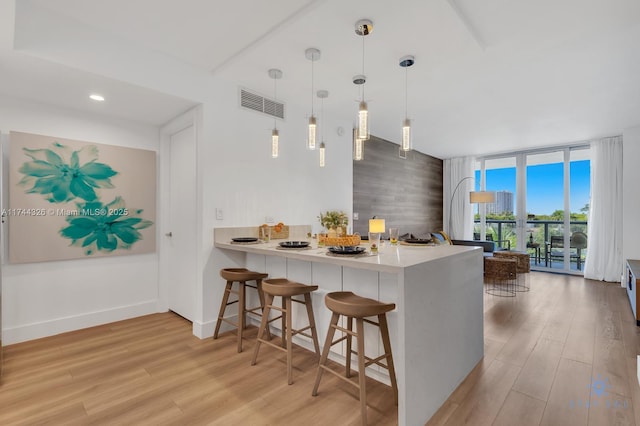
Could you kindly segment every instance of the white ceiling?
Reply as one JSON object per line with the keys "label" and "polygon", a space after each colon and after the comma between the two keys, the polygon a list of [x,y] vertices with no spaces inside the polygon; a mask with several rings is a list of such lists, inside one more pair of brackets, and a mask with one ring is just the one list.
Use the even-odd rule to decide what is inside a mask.
{"label": "white ceiling", "polygon": [[[487,154],[578,141],[621,133],[623,129],[640,124],[640,3],[635,0],[540,0],[533,2],[506,0],[348,0],[283,0],[267,2],[263,0],[208,1],[204,0],[161,1],[155,0],[21,0],[21,4],[50,11],[50,20],[61,15],[127,45],[154,52],[211,73],[217,77],[270,95],[274,85],[267,75],[268,68],[281,68],[285,76],[278,84],[279,95],[289,107],[310,109],[310,62],[304,58],[304,49],[317,46],[323,55],[315,65],[316,89],[328,89],[331,95],[325,102],[325,115],[336,120],[353,121],[357,108],[358,89],[351,83],[352,76],[362,72],[362,38],[354,34],[354,22],[366,17],[374,21],[374,32],[365,38],[365,94],[370,103],[372,134],[397,142],[404,113],[404,70],[398,66],[398,59],[405,54],[415,54],[416,64],[408,70],[409,114],[414,123],[414,146],[421,151],[442,158],[470,154]],[[47,47],[47,28],[38,28],[29,40],[39,37],[39,48]],[[131,98],[141,95],[133,88]],[[20,48],[29,53],[28,43]]]}
{"label": "white ceiling", "polygon": [[[16,98],[21,98],[71,109],[77,109],[91,113],[102,114],[156,126],[161,126],[179,114],[195,106],[195,102],[183,99],[138,86],[111,79],[95,74],[79,70],[31,56],[18,53],[0,54],[0,93]],[[105,96],[106,102],[97,102],[90,99],[89,95],[95,93]]]}

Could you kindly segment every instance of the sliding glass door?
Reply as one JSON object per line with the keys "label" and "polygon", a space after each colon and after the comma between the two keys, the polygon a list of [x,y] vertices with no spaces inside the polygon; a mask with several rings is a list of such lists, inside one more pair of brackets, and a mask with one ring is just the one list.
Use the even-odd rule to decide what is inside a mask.
{"label": "sliding glass door", "polygon": [[516,248],[518,240],[516,221],[518,212],[516,203],[518,194],[517,187],[517,176],[516,157],[501,157],[503,158],[488,159],[484,162],[485,168],[485,187],[487,191],[492,191],[496,193],[496,202],[480,206],[485,208],[485,239],[494,241],[503,248]]}
{"label": "sliding glass door", "polygon": [[527,240],[526,249],[534,254],[533,268],[551,268],[555,262],[556,268],[564,270],[566,266],[564,262],[564,245],[566,225],[564,220],[565,200],[565,151],[558,151],[530,154],[526,154],[526,196],[527,216],[526,220],[527,234]]}
{"label": "sliding glass door", "polygon": [[500,247],[529,252],[532,269],[579,273],[583,270],[588,244],[587,230],[590,189],[590,173],[589,151],[584,145],[564,148],[517,153],[506,156],[484,158],[478,161],[476,176],[476,190],[496,191],[496,203],[478,206],[474,238],[496,241]]}

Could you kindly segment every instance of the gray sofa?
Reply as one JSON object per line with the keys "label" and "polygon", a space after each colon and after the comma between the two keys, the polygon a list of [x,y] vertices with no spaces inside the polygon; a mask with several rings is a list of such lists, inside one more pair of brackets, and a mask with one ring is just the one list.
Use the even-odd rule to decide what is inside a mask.
{"label": "gray sofa", "polygon": [[488,257],[493,256],[493,251],[503,250],[500,248],[496,248],[495,242],[491,241],[467,240],[451,240],[453,245],[476,246],[483,248],[483,256]]}

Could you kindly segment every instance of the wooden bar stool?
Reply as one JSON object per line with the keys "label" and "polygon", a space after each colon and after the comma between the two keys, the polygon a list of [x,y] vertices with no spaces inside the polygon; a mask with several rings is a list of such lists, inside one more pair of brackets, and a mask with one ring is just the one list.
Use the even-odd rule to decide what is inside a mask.
{"label": "wooden bar stool", "polygon": [[[268,276],[268,274],[251,271],[245,268],[228,268],[220,270],[220,275],[227,281],[223,298],[217,320],[213,338],[217,339],[222,321],[226,322],[237,328],[237,348],[238,352],[242,352],[242,343],[243,331],[246,326],[246,314],[249,313],[260,316],[264,315],[264,304],[265,300],[262,288],[262,280]],[[260,306],[248,309],[246,307],[246,287],[250,287],[256,289],[258,293],[260,302]],[[238,303],[238,321],[235,323],[223,317],[227,306]],[[229,302],[229,297],[231,293],[236,294],[239,299]],[[233,282],[238,282],[238,291],[232,290]],[[256,281],[255,286],[246,283],[248,281]],[[270,335],[269,330],[267,330],[268,337]],[[256,312],[260,309],[260,313]]]}
{"label": "wooden bar stool", "polygon": [[[326,295],[325,300],[326,306],[333,312],[325,344],[323,350],[312,395],[317,396],[322,375],[325,370],[354,385],[358,388],[361,405],[361,414],[362,424],[367,425],[366,408],[366,377],[365,368],[373,363],[388,369],[396,405],[398,401],[398,391],[393,361],[386,314],[386,313],[396,308],[394,303],[384,303],[371,299],[358,296],[351,292],[333,292]],[[364,355],[364,322],[378,326],[380,330],[385,354],[372,359]],[[330,347],[346,339],[347,344],[346,363],[346,378],[326,366]],[[351,380],[351,353],[356,353],[358,357],[358,383]],[[341,314],[347,318],[347,329],[343,328],[337,325]],[[336,329],[347,334],[333,342]],[[352,336],[357,338],[357,352],[352,349]],[[378,316],[378,323],[364,317]],[[356,332],[352,331],[354,317],[356,321]],[[379,361],[386,358],[386,364]]]}
{"label": "wooden bar stool", "polygon": [[[293,384],[292,373],[292,337],[297,334],[311,338],[313,342],[316,354],[319,355],[320,353],[310,293],[318,289],[318,286],[312,285],[306,285],[283,278],[263,280],[262,286],[266,299],[265,307],[260,327],[258,331],[258,337],[251,365],[255,365],[260,347],[261,342],[287,353],[287,372],[289,385]],[[305,304],[308,317],[309,326],[296,330],[292,328],[292,302]],[[282,341],[281,345],[277,345],[270,341],[270,335],[267,340],[263,338],[264,331],[268,331],[269,322],[282,318]],[[282,315],[270,320],[268,318],[269,312],[273,309],[280,311]],[[282,307],[274,306],[273,301],[276,296],[282,297]],[[304,295],[304,301],[293,299],[292,296],[299,296]],[[311,335],[303,332],[310,329]]]}

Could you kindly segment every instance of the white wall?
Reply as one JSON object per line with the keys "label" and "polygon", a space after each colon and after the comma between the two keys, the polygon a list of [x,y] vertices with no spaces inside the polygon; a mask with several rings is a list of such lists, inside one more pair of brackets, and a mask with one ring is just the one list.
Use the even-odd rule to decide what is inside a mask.
{"label": "white wall", "polygon": [[[198,145],[197,170],[201,241],[197,289],[199,297],[198,317],[194,322],[194,333],[202,338],[212,335],[223,291],[219,269],[232,266],[242,261],[238,257],[213,248],[213,227],[258,226],[270,215],[275,221],[293,225],[312,224],[314,232],[320,228],[316,217],[323,211],[337,209],[352,213],[352,147],[350,118],[324,117],[327,151],[326,168],[318,167],[318,151],[308,151],[305,147],[307,111],[287,103],[287,118],[277,122],[280,133],[280,158],[270,158],[270,137],[273,118],[238,107],[238,83],[212,77],[206,83]],[[158,255],[153,255],[45,263],[34,265],[5,265],[3,293],[4,340],[7,344],[153,312],[166,304],[158,302]],[[0,131],[17,130],[109,144],[159,150],[158,128],[93,116],[13,99],[2,99],[0,103]],[[224,220],[215,220],[215,208],[222,208]],[[336,132],[338,127],[345,129],[341,137]]]}
{"label": "white wall", "polygon": [[640,126],[624,130],[623,135],[623,253],[624,259],[640,259],[640,191],[637,189],[640,182]]}
{"label": "white wall", "polygon": [[[213,247],[213,227],[258,226],[265,221],[265,216],[271,216],[277,222],[295,225],[311,224],[315,233],[319,228],[317,217],[321,211],[337,209],[352,213],[352,160],[351,121],[325,116],[325,138],[327,149],[326,168],[319,168],[318,151],[307,151],[306,146],[306,111],[287,104],[287,116],[285,121],[278,120],[277,126],[280,131],[280,156],[276,160],[270,157],[272,118],[240,108],[238,104],[238,87],[236,82],[218,80],[212,96],[216,101],[205,102],[203,110],[204,123],[204,140],[200,142],[198,159],[203,191],[203,242],[202,337],[211,335],[223,291],[223,282],[219,276],[219,269],[232,266],[242,259]],[[215,220],[215,208],[223,209],[224,220]],[[337,127],[344,127],[344,135],[338,136]],[[324,103],[330,102],[330,96]]]}
{"label": "white wall", "polygon": [[[2,287],[3,343],[9,344],[155,312],[158,310],[158,254],[112,257],[28,264],[4,264],[2,268]],[[104,144],[132,147],[157,151],[159,146],[158,128],[151,126],[71,111],[23,100],[4,97],[0,98],[0,130],[3,134],[3,150],[7,152],[8,132],[12,130],[89,141]],[[7,207],[7,162],[6,157],[3,166],[3,207]],[[3,227],[3,235],[7,235],[6,223]]]}

